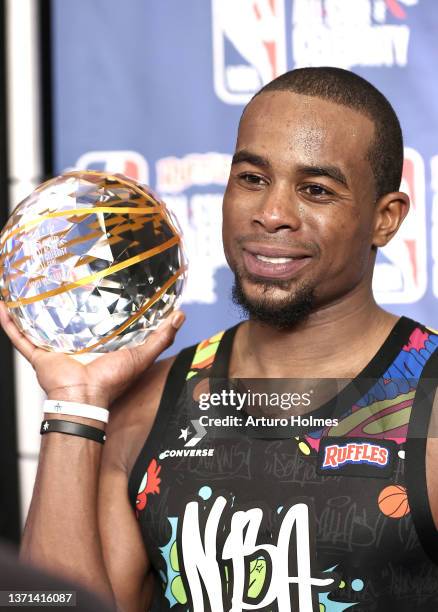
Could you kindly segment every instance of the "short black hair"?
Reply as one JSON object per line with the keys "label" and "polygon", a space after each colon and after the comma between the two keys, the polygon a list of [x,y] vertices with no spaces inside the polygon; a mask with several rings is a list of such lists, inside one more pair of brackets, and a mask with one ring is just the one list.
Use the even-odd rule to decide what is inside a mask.
{"label": "short black hair", "polygon": [[333,67],[309,67],[292,70],[281,75],[263,87],[254,97],[268,91],[286,91],[325,99],[358,111],[373,121],[375,129],[375,134],[367,155],[375,180],[375,194],[376,200],[385,194],[399,190],[402,176],[403,164],[403,138],[400,124],[396,114],[390,103],[382,93],[365,79],[350,71]]}

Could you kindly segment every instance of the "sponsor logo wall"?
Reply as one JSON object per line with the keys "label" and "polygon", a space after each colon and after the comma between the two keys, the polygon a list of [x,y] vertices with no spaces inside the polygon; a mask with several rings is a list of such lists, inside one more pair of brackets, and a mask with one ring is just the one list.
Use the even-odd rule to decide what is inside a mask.
{"label": "sponsor logo wall", "polygon": [[389,309],[438,327],[438,318],[435,309],[438,292],[438,247],[434,241],[438,220],[438,112],[433,102],[438,96],[433,60],[438,46],[431,33],[438,25],[438,7],[423,0],[204,0],[163,0],[159,4],[130,0],[122,6],[115,0],[105,2],[78,0],[74,3],[54,2],[54,39],[56,172],[73,167],[122,172],[149,184],[176,214],[184,233],[190,268],[184,306],[189,318],[179,335],[173,351],[237,322],[239,314],[230,303],[231,274],[227,268],[221,244],[221,201],[227,179],[238,121],[244,105],[263,84],[292,67],[330,65],[351,69],[371,81],[389,98],[400,118],[405,136],[405,163],[402,189],[412,196],[412,209],[397,238],[379,253],[374,283],[377,300]]}

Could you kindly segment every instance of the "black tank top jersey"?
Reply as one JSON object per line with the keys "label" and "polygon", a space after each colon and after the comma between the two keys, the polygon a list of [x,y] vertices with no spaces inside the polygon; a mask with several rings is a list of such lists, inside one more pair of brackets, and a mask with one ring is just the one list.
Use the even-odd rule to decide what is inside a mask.
{"label": "black tank top jersey", "polygon": [[[246,610],[317,612],[391,612],[438,611],[438,539],[428,500],[425,467],[426,444],[438,370],[438,333],[402,316],[372,361],[329,402],[307,413],[301,427],[199,427],[201,414],[198,391],[227,376],[236,326],[180,353],[170,370],[154,425],[133,469],[129,483],[129,493],[157,582],[151,610],[234,612]],[[244,422],[248,413],[240,412]]]}

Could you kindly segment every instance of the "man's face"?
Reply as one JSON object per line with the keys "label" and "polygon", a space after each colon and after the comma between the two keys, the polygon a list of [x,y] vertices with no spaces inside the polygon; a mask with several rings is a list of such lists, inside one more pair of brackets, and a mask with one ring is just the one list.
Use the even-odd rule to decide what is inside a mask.
{"label": "man's face", "polygon": [[325,100],[282,91],[264,93],[254,99],[247,108],[241,121],[231,172],[224,199],[223,218],[223,239],[226,258],[236,277],[237,284],[246,304],[273,314],[307,300],[314,307],[328,304],[341,298],[362,282],[369,282],[374,259],[372,247],[374,218],[374,178],[366,156],[375,131],[372,121],[355,111]]}

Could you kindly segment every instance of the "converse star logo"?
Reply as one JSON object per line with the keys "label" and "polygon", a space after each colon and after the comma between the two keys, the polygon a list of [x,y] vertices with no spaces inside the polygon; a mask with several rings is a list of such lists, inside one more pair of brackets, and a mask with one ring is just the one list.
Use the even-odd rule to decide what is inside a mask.
{"label": "converse star logo", "polygon": [[43,428],[46,432],[47,431],[50,425],[49,425],[48,421],[45,421],[44,426],[43,424]]}
{"label": "converse star logo", "polygon": [[188,426],[187,428],[179,430],[181,431],[181,433],[178,439],[184,439],[185,443],[187,441],[187,437],[188,437],[190,431]]}

